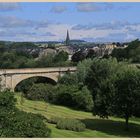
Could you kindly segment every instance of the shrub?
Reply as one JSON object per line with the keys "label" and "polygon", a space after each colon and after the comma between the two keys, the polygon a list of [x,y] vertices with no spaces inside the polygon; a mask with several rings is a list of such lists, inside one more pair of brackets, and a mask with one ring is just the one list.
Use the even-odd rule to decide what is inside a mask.
{"label": "shrub", "polygon": [[40,83],[42,84],[33,84],[33,85],[29,90],[27,93],[27,95],[26,95],[28,99],[35,100],[44,100],[48,102],[54,102],[52,100],[54,99],[53,96],[56,93],[52,90],[54,89],[52,85],[44,84]]}
{"label": "shrub", "polygon": [[28,99],[35,100],[44,100],[44,101],[56,104],[72,107],[77,109],[81,109],[87,111],[91,111],[93,107],[93,103],[92,96],[87,88],[88,87],[81,87],[77,85],[64,85],[60,84],[56,86],[54,86],[46,84],[34,84],[27,93],[26,96]]}
{"label": "shrub", "polygon": [[57,117],[53,117],[55,116],[51,117],[50,119],[47,119],[47,122],[53,124],[57,124],[58,121],[62,119],[63,118]]}
{"label": "shrub", "polygon": [[78,79],[76,74],[74,73],[68,73],[64,75],[64,76],[59,78],[58,83],[66,85],[77,85],[78,83]]}
{"label": "shrub", "polygon": [[4,129],[3,127],[3,134],[2,132],[3,137],[49,137],[51,132],[51,131],[46,125],[43,121],[45,119],[40,115],[35,114],[31,113],[27,113],[22,111],[17,111],[9,120],[9,126],[5,127]]}
{"label": "shrub", "polygon": [[84,125],[81,121],[74,119],[70,119],[66,118],[64,119],[60,119],[57,123],[56,127],[59,129],[63,129],[67,130],[78,131],[76,132],[84,131],[86,127],[85,124]]}
{"label": "shrub", "polygon": [[93,101],[92,96],[90,92],[85,85],[82,89],[75,93],[74,92],[73,100],[75,103],[77,108],[87,111],[92,111],[93,107]]}
{"label": "shrub", "polygon": [[72,86],[68,85],[70,86],[62,85],[58,85],[56,89],[57,95],[56,97],[57,101],[56,99],[56,104],[58,104],[66,106],[75,107],[75,102],[73,100],[73,96],[74,94],[73,93],[77,92],[79,90],[78,87],[79,86],[71,85]]}
{"label": "shrub", "polygon": [[43,120],[44,120],[44,117],[36,114],[23,112],[24,111],[19,111],[15,106],[16,99],[14,97],[14,93],[12,93],[8,91],[4,92],[0,92],[0,137],[46,137],[50,136],[50,132],[52,132],[47,127]]}

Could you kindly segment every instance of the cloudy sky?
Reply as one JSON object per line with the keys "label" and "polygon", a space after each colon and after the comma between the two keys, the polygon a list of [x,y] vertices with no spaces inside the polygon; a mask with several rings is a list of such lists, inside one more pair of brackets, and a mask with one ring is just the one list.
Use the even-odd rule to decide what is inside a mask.
{"label": "cloudy sky", "polygon": [[102,42],[115,41],[130,41],[140,37],[140,17],[139,19],[140,11],[140,3],[99,3],[95,2],[91,3],[72,3],[68,2],[66,3],[58,2],[51,3],[47,2],[41,3],[32,3],[0,3],[0,40],[17,41],[61,41],[65,39],[66,35],[66,30],[68,29],[70,33],[70,39],[83,39],[87,41],[98,41]]}

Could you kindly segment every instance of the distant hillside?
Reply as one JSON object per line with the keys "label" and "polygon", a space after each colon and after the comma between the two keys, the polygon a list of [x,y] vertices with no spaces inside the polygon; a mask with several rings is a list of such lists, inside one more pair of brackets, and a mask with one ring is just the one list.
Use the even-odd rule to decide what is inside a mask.
{"label": "distant hillside", "polygon": [[70,40],[71,43],[80,43],[87,42],[85,40]]}
{"label": "distant hillside", "polygon": [[46,44],[53,43],[51,44],[63,43],[60,41],[41,41],[39,42],[35,42],[33,43],[40,44]]}

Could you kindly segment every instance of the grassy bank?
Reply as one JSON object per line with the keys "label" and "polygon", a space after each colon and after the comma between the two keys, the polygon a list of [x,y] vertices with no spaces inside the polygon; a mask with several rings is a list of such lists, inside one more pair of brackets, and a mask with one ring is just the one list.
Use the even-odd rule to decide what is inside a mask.
{"label": "grassy bank", "polygon": [[48,126],[52,131],[51,137],[75,137],[140,137],[140,118],[131,118],[130,121],[130,128],[129,132],[125,131],[124,129],[125,125],[124,120],[120,118],[116,118],[112,117],[108,119],[100,119],[99,117],[91,115],[93,114],[91,113],[80,111],[74,110],[66,107],[49,104],[42,101],[34,101],[28,100],[24,98],[22,104],[21,102],[21,98],[19,94],[18,93],[14,96],[17,98],[17,107],[22,110],[28,112],[37,113],[41,114],[46,117],[49,118],[53,116],[61,117],[74,118],[79,119],[83,122],[84,122],[87,128],[84,132],[77,132],[66,130],[61,130],[56,128],[55,125],[47,123]]}

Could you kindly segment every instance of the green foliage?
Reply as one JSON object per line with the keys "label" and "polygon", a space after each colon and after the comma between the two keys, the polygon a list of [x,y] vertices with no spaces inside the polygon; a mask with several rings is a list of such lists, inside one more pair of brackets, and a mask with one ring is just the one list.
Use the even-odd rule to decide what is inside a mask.
{"label": "green foliage", "polygon": [[27,92],[37,80],[37,78],[30,78],[25,80],[24,80],[16,86],[15,91],[22,92],[26,95]]}
{"label": "green foliage", "polygon": [[55,44],[53,43],[48,43],[48,48],[55,49]]}
{"label": "green foliage", "polygon": [[58,104],[67,106],[74,107],[76,106],[75,102],[73,100],[74,93],[78,91],[79,89],[79,87],[75,85],[70,85],[72,86],[68,85],[70,86],[62,85],[58,85],[56,89],[57,94],[56,99],[57,99],[56,102]]}
{"label": "green foliage", "polygon": [[137,69],[133,67],[128,66],[130,67],[127,67],[122,71],[119,73],[115,82],[115,86],[116,92],[113,104],[113,109],[114,113],[118,115],[119,116],[124,117],[126,120],[127,128],[128,130],[128,120],[132,115],[135,116],[140,116],[139,109],[140,111],[140,70]]}
{"label": "green foliage", "polygon": [[59,53],[54,56],[54,60],[52,61],[57,62],[63,62],[68,60],[68,53],[63,51],[60,51]]}
{"label": "green foliage", "polygon": [[71,119],[65,118],[64,119],[60,119],[57,123],[56,127],[59,129],[63,129],[67,130],[78,131],[76,132],[84,131],[86,127],[85,124],[84,124],[80,121],[75,119]]}
{"label": "green foliage", "polygon": [[0,104],[1,108],[0,109],[5,108],[3,109],[9,110],[13,109],[15,106],[15,104],[16,100],[12,94],[14,93],[8,92],[0,92]]}
{"label": "green foliage", "polygon": [[15,50],[17,53],[18,54],[29,58],[30,57],[34,57],[34,58],[38,57],[40,49],[40,48],[33,43],[29,42],[15,42],[11,44],[10,47],[11,50]]}
{"label": "green foliage", "polygon": [[93,62],[91,59],[87,59],[83,60],[83,61],[78,63],[77,67],[77,71],[76,75],[77,73],[78,82],[81,83],[85,83],[85,79],[88,73],[88,71],[89,71],[91,66]]}
{"label": "green foliage", "polygon": [[55,91],[53,86],[51,85],[41,83],[39,84],[33,84],[33,85],[27,92],[26,96],[28,99],[37,100],[44,100],[48,102],[54,102],[55,98],[54,100],[55,96]]}
{"label": "green foliage", "polygon": [[24,94],[28,99],[35,100],[44,100],[44,101],[52,103],[57,104],[63,105],[71,107],[78,109],[81,109],[87,111],[91,111],[93,106],[93,102],[92,97],[89,91],[86,87],[82,87],[77,85],[64,85],[60,84],[56,86],[54,86],[47,84],[33,84],[33,86]]}
{"label": "green foliage", "polygon": [[56,94],[57,92],[56,99],[57,99],[56,103],[58,104],[67,106],[76,108],[77,109],[81,109],[87,111],[91,111],[93,106],[93,102],[92,97],[89,91],[86,87],[83,87],[81,90],[81,87],[74,85],[59,85],[56,89]]}
{"label": "green foliage", "polygon": [[0,42],[0,68],[29,68],[42,67],[46,67],[63,66],[69,66],[73,65],[73,63],[69,61],[67,61],[68,59],[68,53],[63,51],[59,52],[56,54],[55,55],[49,54],[47,56],[43,56],[38,58],[40,50],[40,48],[34,44],[29,42],[18,42],[12,43],[8,45],[2,42]]}
{"label": "green foliage", "polygon": [[40,137],[38,138],[43,137],[49,137],[50,135],[50,131],[51,133],[50,129],[47,128],[45,123],[43,122],[42,117],[39,116],[41,115],[36,115],[31,113],[21,112],[23,111],[18,111],[10,118],[9,122],[9,126],[8,126],[4,128],[3,127],[3,132],[1,136],[2,137]]}
{"label": "green foliage", "polygon": [[0,132],[0,137],[46,137],[50,136],[50,131],[44,123],[43,121],[43,117],[39,115],[31,114],[33,113],[28,113],[21,111],[18,110],[15,106],[16,99],[14,97],[14,93],[12,93],[8,91],[4,92],[1,92],[0,95]]}
{"label": "green foliage", "polygon": [[37,66],[40,67],[47,67],[52,66],[53,62],[53,60],[54,56],[52,54],[48,54],[46,57],[45,55],[38,59],[37,62]]}
{"label": "green foliage", "polygon": [[52,116],[54,117],[52,117],[49,119],[47,119],[47,122],[53,124],[57,124],[58,121],[62,119],[63,118]]}
{"label": "green foliage", "polygon": [[101,117],[107,117],[111,114],[111,110],[110,110],[113,99],[115,92],[114,85],[113,83],[116,78],[117,74],[117,71],[120,71],[122,66],[126,65],[124,64],[117,64],[119,63],[115,60],[117,59],[106,59],[98,60],[100,59],[96,59],[92,61],[94,62],[93,63],[89,72],[87,76],[85,81],[92,93],[94,104],[94,109],[93,109],[94,114],[98,115]]}
{"label": "green foliage", "polygon": [[86,56],[82,51],[79,51],[75,53],[72,57],[72,61],[74,62],[78,62],[83,60],[87,57]]}
{"label": "green foliage", "polygon": [[33,61],[33,59],[31,58],[29,58],[23,55],[20,55],[15,52],[11,51],[12,52],[5,52],[0,55],[0,68],[22,68],[29,67],[33,67],[34,64],[29,63],[29,61]]}
{"label": "green foliage", "polygon": [[91,66],[93,62],[91,59],[86,59],[78,63],[77,68],[77,72],[73,73],[66,73],[64,76],[60,77],[59,78],[58,82],[59,84],[63,84],[68,86],[69,85],[78,85],[76,86],[80,85],[84,85],[86,76],[87,76],[88,72],[89,71]]}
{"label": "green foliage", "polygon": [[134,117],[130,118],[129,123],[130,132],[129,130],[128,132],[124,130],[124,126],[125,124],[122,118],[114,117],[110,117],[107,119],[101,119],[97,116],[91,116],[93,115],[89,112],[81,111],[76,111],[75,109],[67,108],[69,107],[60,106],[52,104],[49,105],[47,111],[45,111],[46,109],[46,104],[44,101],[40,101],[38,102],[25,99],[25,102],[22,107],[19,103],[20,101],[20,96],[17,92],[15,95],[15,98],[16,96],[18,102],[17,105],[18,108],[24,110],[28,112],[39,113],[45,117],[47,118],[51,118],[53,116],[64,118],[78,119],[82,121],[86,126],[86,128],[84,132],[75,132],[66,130],[58,129],[57,129],[55,123],[54,125],[47,123],[47,125],[51,130],[51,138],[59,138],[57,137],[66,138],[71,138],[75,137],[79,138],[84,137],[96,137],[94,138],[100,137],[98,138],[105,137],[113,137],[111,138],[118,137],[124,137],[139,138],[140,136],[140,118],[136,118]]}
{"label": "green foliage", "polygon": [[90,49],[87,54],[86,57],[87,58],[91,58],[91,59],[96,57],[97,56],[97,52],[96,54],[95,50]]}
{"label": "green foliage", "polygon": [[66,74],[63,76],[59,78],[58,83],[66,85],[77,85],[78,83],[78,79],[77,74],[73,73],[71,73],[73,74],[69,73],[67,74]]}
{"label": "green foliage", "polygon": [[56,66],[54,67],[59,66],[69,66],[74,64],[72,63],[66,60],[68,60],[68,53],[63,51],[60,52],[54,55],[52,54],[48,54],[47,56],[43,56],[37,60],[37,67],[50,67],[51,66],[53,67]]}
{"label": "green foliage", "polygon": [[123,61],[124,60],[126,55],[127,55],[125,51],[125,49],[121,48],[115,48],[112,52],[111,56],[116,57],[118,61]]}
{"label": "green foliage", "polygon": [[139,115],[139,113],[135,113],[138,111],[140,104],[140,91],[140,70],[135,67],[131,66],[125,62],[121,62],[119,63],[114,59],[102,59],[100,60],[97,59],[93,60],[93,63],[89,72],[88,73],[85,81],[92,93],[94,104],[93,113],[100,116],[101,117],[107,117],[113,115],[115,115],[126,118],[126,124],[128,124],[128,118],[133,115],[135,116],[136,114]]}
{"label": "green foliage", "polygon": [[137,40],[135,40],[129,43],[128,47],[123,49],[114,49],[111,55],[114,57],[115,57],[119,60],[128,59],[135,63],[139,63],[140,61],[140,42],[137,38]]}
{"label": "green foliage", "polygon": [[77,108],[79,108],[86,111],[92,111],[93,107],[93,101],[92,96],[90,92],[87,88],[88,87],[83,87],[82,89],[75,93],[73,97],[73,101],[75,102]]}

